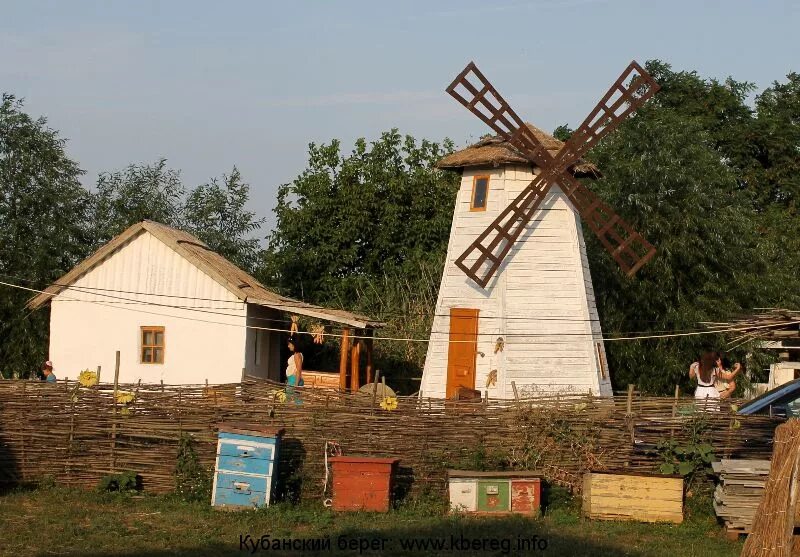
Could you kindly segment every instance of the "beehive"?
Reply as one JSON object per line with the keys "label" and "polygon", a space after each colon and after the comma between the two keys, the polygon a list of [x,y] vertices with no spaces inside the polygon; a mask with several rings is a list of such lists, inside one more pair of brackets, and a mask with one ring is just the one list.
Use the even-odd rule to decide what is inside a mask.
{"label": "beehive", "polygon": [[269,505],[273,489],[280,440],[283,430],[246,424],[225,423],[219,425],[217,452],[212,495],[212,506],[229,509],[239,509],[259,507]]}
{"label": "beehive", "polygon": [[606,473],[586,473],[583,482],[583,515],[589,518],[607,520],[633,520],[645,522],[666,522],[681,523],[683,519],[683,478],[674,476],[637,475]]}
{"label": "beehive", "polygon": [[332,509],[339,511],[363,511],[388,512],[391,501],[391,493],[394,469],[399,459],[358,456],[338,456],[327,459],[331,463],[333,479],[333,490]]}
{"label": "beehive", "polygon": [[541,505],[541,479],[532,472],[493,472],[454,470],[448,470],[450,504],[451,510],[472,513],[490,513],[494,514],[513,513],[537,513]]}

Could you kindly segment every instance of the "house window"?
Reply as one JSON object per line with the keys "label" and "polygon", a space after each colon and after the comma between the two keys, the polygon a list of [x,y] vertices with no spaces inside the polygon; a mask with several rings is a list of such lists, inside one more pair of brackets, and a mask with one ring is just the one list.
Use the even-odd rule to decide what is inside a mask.
{"label": "house window", "polygon": [[487,203],[489,179],[489,176],[474,176],[473,187],[470,210],[473,211],[485,211]]}
{"label": "house window", "polygon": [[155,363],[160,364],[164,364],[165,338],[164,327],[154,326],[143,326],[141,329],[141,363],[146,364],[150,364]]}

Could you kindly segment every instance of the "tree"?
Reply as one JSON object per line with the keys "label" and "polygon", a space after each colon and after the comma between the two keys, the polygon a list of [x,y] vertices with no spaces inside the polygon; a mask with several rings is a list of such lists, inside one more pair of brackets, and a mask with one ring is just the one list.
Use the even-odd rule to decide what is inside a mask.
{"label": "tree", "polygon": [[[83,173],[78,164],[69,158],[64,150],[65,142],[56,131],[49,128],[44,118],[34,119],[23,111],[23,101],[4,93],[0,108],[0,230],[0,281],[40,289],[56,279],[86,255],[91,244],[91,232],[89,224],[90,197],[78,179]],[[29,313],[24,304],[35,293],[5,286],[0,300],[0,371],[5,377],[17,373],[25,377],[38,370],[47,355],[48,311]]]}
{"label": "tree", "polygon": [[[742,167],[747,165],[747,138],[752,137],[753,113],[744,105],[746,86],[729,79],[724,85],[712,80],[704,81],[691,72],[674,73],[658,61],[647,64],[662,86],[662,92],[589,154],[605,175],[591,187],[658,248],[657,256],[632,279],[625,278],[590,231],[585,230],[600,315],[605,334],[630,331],[665,332],[695,330],[703,320],[726,320],[741,312],[782,302],[798,304],[798,283],[780,262],[788,256],[780,250],[782,230],[793,228],[785,221],[770,223],[764,220],[764,208],[753,201],[760,186],[747,182]],[[706,336],[689,336],[669,339],[607,343],[607,348],[617,388],[631,382],[655,393],[669,393],[677,382],[687,387],[686,366],[704,349],[724,347],[723,339]]]}
{"label": "tree", "polygon": [[790,215],[796,216],[800,202],[800,73],[790,73],[787,77],[787,82],[783,84],[776,81],[756,98],[757,117],[752,140],[754,145],[752,164],[744,169],[749,172],[752,182],[759,185],[759,198],[762,204],[775,204],[787,209]]}
{"label": "tree", "polygon": [[186,229],[203,241],[212,249],[230,260],[246,271],[253,272],[260,260],[261,250],[258,239],[253,236],[262,226],[265,219],[256,219],[255,214],[245,208],[249,195],[249,185],[243,182],[239,171],[235,166],[229,175],[224,175],[221,180],[214,178],[208,183],[197,187],[189,193],[183,211],[183,217]]}
{"label": "tree", "polygon": [[122,171],[104,172],[98,177],[94,208],[93,225],[96,236],[96,247],[105,243],[131,225],[144,220],[154,220],[170,226],[180,227],[183,223],[182,214],[185,190],[181,182],[179,171],[168,168],[166,159],[162,158],[153,164],[132,164]]}
{"label": "tree", "polygon": [[[452,142],[417,141],[393,129],[371,144],[360,138],[349,155],[342,154],[339,141],[309,146],[309,166],[294,181],[279,188],[276,210],[277,225],[270,239],[270,251],[266,260],[265,281],[283,288],[289,294],[310,301],[338,306],[385,320],[384,336],[423,338],[428,336],[447,245],[459,178],[458,174],[437,170],[434,163],[453,150]],[[412,392],[419,387],[408,378],[418,376],[425,356],[425,344],[392,342],[376,344],[375,365],[401,392]]]}
{"label": "tree", "polygon": [[574,130],[566,124],[562,124],[557,127],[553,132],[553,137],[565,143],[571,136]]}
{"label": "tree", "polygon": [[394,128],[369,145],[363,138],[358,140],[352,154],[342,155],[338,140],[326,145],[310,144],[308,168],[291,183],[279,187],[276,209],[277,223],[269,243],[271,251],[267,264],[271,282],[277,284],[293,295],[319,302],[351,300],[361,280],[400,273],[412,282],[422,268],[433,262],[441,268],[446,247],[459,176],[435,169],[435,163],[452,149],[452,143],[447,140],[441,144],[424,140],[418,143],[409,136],[402,137]]}

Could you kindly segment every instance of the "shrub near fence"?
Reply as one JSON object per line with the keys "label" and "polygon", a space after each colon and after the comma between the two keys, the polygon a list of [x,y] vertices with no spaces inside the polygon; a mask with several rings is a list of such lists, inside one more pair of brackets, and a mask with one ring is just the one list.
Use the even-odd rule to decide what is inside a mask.
{"label": "shrub near fence", "polygon": [[610,398],[584,396],[545,396],[517,401],[449,402],[438,399],[399,398],[396,410],[384,410],[373,396],[300,389],[299,401],[284,400],[282,386],[265,382],[210,386],[124,385],[115,399],[111,385],[82,388],[73,383],[53,385],[26,381],[0,381],[0,482],[36,481],[48,476],[61,484],[94,487],[103,476],[128,470],[139,473],[146,491],[165,492],[175,488],[175,466],[181,435],[189,435],[201,464],[209,469],[213,467],[218,422],[235,421],[284,427],[286,431],[279,460],[279,490],[288,496],[321,497],[323,490],[325,442],[338,441],[345,455],[370,455],[400,458],[400,489],[444,489],[447,468],[501,468],[538,470],[554,482],[579,489],[579,474],[587,470],[655,471],[660,463],[658,454],[633,448],[652,447],[665,439],[680,440],[691,420],[707,420],[707,434],[718,456],[768,458],[776,420],[762,417],[735,417],[726,403],[718,412],[696,413],[692,399],[644,397],[636,393]]}

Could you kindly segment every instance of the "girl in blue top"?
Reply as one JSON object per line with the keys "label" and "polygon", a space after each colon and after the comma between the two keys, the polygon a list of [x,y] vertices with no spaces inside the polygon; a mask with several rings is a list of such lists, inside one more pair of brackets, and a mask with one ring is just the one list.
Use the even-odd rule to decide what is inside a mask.
{"label": "girl in blue top", "polygon": [[44,375],[44,380],[48,383],[56,383],[57,379],[53,371],[53,366],[52,362],[48,360],[44,363],[42,371]]}

